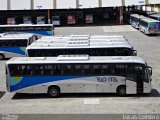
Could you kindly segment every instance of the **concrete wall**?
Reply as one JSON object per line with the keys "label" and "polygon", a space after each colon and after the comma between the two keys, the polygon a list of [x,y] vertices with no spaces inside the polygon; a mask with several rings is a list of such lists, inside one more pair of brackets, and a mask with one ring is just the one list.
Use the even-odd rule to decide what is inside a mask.
{"label": "concrete wall", "polygon": [[33,2],[34,6],[33,4],[34,8],[35,9],[54,9],[54,1],[52,0],[34,0],[34,4]]}
{"label": "concrete wall", "polygon": [[31,0],[10,0],[10,10],[27,10],[31,9]]}

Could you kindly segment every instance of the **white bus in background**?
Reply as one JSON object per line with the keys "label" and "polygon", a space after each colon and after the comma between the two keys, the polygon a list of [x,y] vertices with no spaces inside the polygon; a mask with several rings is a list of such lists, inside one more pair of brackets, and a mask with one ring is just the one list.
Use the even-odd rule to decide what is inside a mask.
{"label": "white bus in background", "polygon": [[130,23],[132,26],[133,27],[137,29],[139,29],[139,27],[140,19],[145,18],[147,18],[145,16],[137,14],[131,14],[130,17]]}
{"label": "white bus in background", "polygon": [[93,57],[86,55],[61,55],[57,57],[42,57],[38,58],[32,57],[19,57],[10,59],[6,64],[7,78],[6,85],[7,83],[7,89],[9,92],[24,93],[48,93],[49,96],[54,97],[58,97],[62,93],[116,93],[123,96],[127,94],[150,93],[151,91],[151,77],[152,71],[151,67],[148,67],[146,62],[142,58],[134,56],[119,56],[115,57],[99,56]]}
{"label": "white bus in background", "polygon": [[153,14],[155,15],[150,15],[149,17],[156,20],[160,21],[160,14]]}
{"label": "white bus in background", "polygon": [[140,19],[140,23],[139,28],[140,31],[146,34],[155,34],[160,33],[160,21],[149,18],[142,18],[144,19]]}
{"label": "white bus in background", "polygon": [[18,25],[0,25],[0,33],[12,32],[21,33],[30,33],[35,34],[39,36],[44,36],[42,35],[49,36],[53,36],[54,34],[54,28],[53,24],[20,24]]}
{"label": "white bus in background", "polygon": [[137,55],[136,50],[134,50],[132,45],[127,41],[126,40],[122,41],[115,41],[109,40],[107,41],[104,39],[99,40],[99,41],[95,39],[92,40],[88,39],[82,39],[82,36],[81,39],[73,39],[66,37],[59,37],[61,38],[56,37],[55,39],[44,39],[42,38],[38,40],[26,48],[26,55],[30,57],[51,57],[60,55],[77,54],[87,54],[91,56],[132,56]]}
{"label": "white bus in background", "polygon": [[25,56],[26,47],[32,43],[36,40],[36,38],[34,34],[7,34],[7,33],[3,35],[0,38],[0,60],[7,58],[17,57],[21,56]]}

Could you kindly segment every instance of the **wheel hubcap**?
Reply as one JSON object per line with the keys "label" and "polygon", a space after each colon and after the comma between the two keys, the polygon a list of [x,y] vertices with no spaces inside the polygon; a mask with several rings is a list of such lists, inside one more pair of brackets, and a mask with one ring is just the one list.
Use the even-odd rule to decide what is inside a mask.
{"label": "wheel hubcap", "polygon": [[121,92],[119,93],[124,95],[125,93],[125,89],[121,89],[120,91]]}
{"label": "wheel hubcap", "polygon": [[50,93],[52,96],[56,96],[57,92],[56,90],[51,90]]}

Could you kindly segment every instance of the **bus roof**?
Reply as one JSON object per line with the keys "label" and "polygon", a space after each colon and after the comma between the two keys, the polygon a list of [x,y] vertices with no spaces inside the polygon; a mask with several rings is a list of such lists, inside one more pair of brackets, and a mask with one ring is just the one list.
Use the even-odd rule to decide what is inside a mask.
{"label": "bus roof", "polygon": [[8,35],[6,36],[2,36],[1,35],[0,40],[14,40],[18,39],[16,40],[23,39],[29,39],[33,36],[20,36],[22,35],[18,36],[13,36],[15,35],[11,36],[13,35]]}
{"label": "bus roof", "polygon": [[10,40],[29,40],[29,38],[27,37],[12,37],[14,38],[10,37],[7,37],[3,38],[5,37],[0,37],[0,41],[3,40],[7,40],[5,41]]}
{"label": "bus roof", "polygon": [[149,18],[143,18],[139,20],[146,22],[151,22],[155,23],[156,22],[160,22],[160,21]]}
{"label": "bus roof", "polygon": [[126,42],[118,42],[110,41],[106,42],[107,41],[98,42],[86,41],[88,40],[84,41],[68,41],[64,42],[66,41],[63,42],[59,41],[61,42],[57,41],[45,42],[37,42],[37,41],[32,43],[31,45],[26,48],[29,49],[60,49],[64,48],[62,49],[77,48],[116,48],[114,47],[121,48],[131,48],[132,50],[133,46],[130,43]]}
{"label": "bus roof", "polygon": [[95,57],[97,56],[80,55],[61,55],[57,57],[16,57],[12,58],[8,61],[7,62],[6,64],[40,64],[57,63],[133,63],[142,64],[146,64],[145,60],[139,57],[135,56],[115,56],[117,57],[109,56],[99,56]]}
{"label": "bus roof", "polygon": [[69,36],[49,36],[41,37],[41,38],[37,40],[37,42],[44,41],[42,42],[55,41],[65,41],[63,42],[68,41],[78,41],[87,40],[100,42],[101,41],[108,41],[115,40],[119,41],[117,40],[122,41],[120,40],[124,41],[128,41],[124,36],[120,35],[73,35]]}
{"label": "bus roof", "polygon": [[8,33],[2,33],[1,37],[4,38],[26,38],[24,39],[28,38],[26,39],[33,37],[35,35],[31,33],[18,33],[12,32],[14,33],[10,32],[6,32]]}
{"label": "bus roof", "polygon": [[150,15],[150,16],[158,18],[160,18],[160,14],[153,14],[155,15]]}
{"label": "bus roof", "polygon": [[130,16],[137,18],[147,18],[145,16],[137,14],[131,14]]}
{"label": "bus roof", "polygon": [[49,26],[49,27],[54,25],[52,24],[20,24],[18,25],[0,25],[0,27],[22,27],[33,26],[37,27],[42,26]]}
{"label": "bus roof", "polygon": [[69,37],[52,37],[48,38],[41,38],[36,41],[38,43],[43,43],[41,42],[46,43],[50,43],[54,42],[65,43],[71,41],[69,42],[74,41],[74,42],[78,41],[76,42],[80,41],[84,41],[99,42],[110,42],[114,41],[121,42],[127,42],[129,41],[125,38],[110,38],[102,39],[104,38],[99,38],[93,39],[95,38],[85,39],[73,39]]}

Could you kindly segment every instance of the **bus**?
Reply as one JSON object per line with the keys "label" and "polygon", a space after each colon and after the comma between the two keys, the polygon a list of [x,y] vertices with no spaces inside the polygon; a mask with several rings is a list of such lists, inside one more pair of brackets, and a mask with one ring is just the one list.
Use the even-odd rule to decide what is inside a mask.
{"label": "bus", "polygon": [[155,15],[150,15],[149,17],[156,20],[160,21],[160,14],[153,14]]}
{"label": "bus", "polygon": [[48,36],[53,36],[54,34],[54,26],[51,24],[21,24],[17,25],[0,25],[0,33],[10,32],[14,32],[27,33],[31,33],[41,36],[43,35]]}
{"label": "bus", "polygon": [[43,43],[50,42],[59,42],[59,43],[76,41],[78,42],[78,41],[80,42],[81,41],[85,42],[83,41],[99,42],[125,42],[130,43],[127,41],[129,40],[124,37],[125,36],[112,35],[114,36],[100,35],[74,35],[74,36],[72,35],[70,36],[46,36],[40,38],[40,40],[39,38],[37,42],[39,43],[40,42],[45,42]]}
{"label": "bus", "polygon": [[133,27],[137,29],[139,29],[139,25],[140,19],[145,18],[147,17],[137,14],[131,14],[130,17],[130,23],[132,26]]}
{"label": "bus", "polygon": [[1,37],[0,38],[0,60],[7,58],[9,58],[21,56],[25,56],[25,51],[26,47],[36,40],[34,36],[34,34],[25,34],[27,35],[21,34],[6,34]]}
{"label": "bus", "polygon": [[151,93],[151,82],[152,68],[148,66],[144,59],[136,56],[99,56],[77,55],[61,55],[57,57],[19,57],[10,59],[6,64],[6,77],[7,75],[6,84],[8,92],[25,93],[48,93],[49,96],[54,97],[58,97],[62,93],[116,93],[119,95],[126,96],[124,95],[128,94]]}
{"label": "bus", "polygon": [[147,34],[156,34],[160,33],[160,21],[149,18],[142,18],[144,19],[140,19],[140,23],[139,30],[144,33]]}
{"label": "bus", "polygon": [[95,41],[83,39],[80,40],[80,39],[74,41],[67,38],[62,39],[63,37],[61,39],[57,39],[51,40],[53,39],[47,40],[38,40],[26,48],[26,56],[31,57],[52,57],[60,55],[79,54],[87,54],[91,56],[136,56],[137,54],[136,50],[134,50],[133,46],[127,41],[107,41],[103,40]]}

